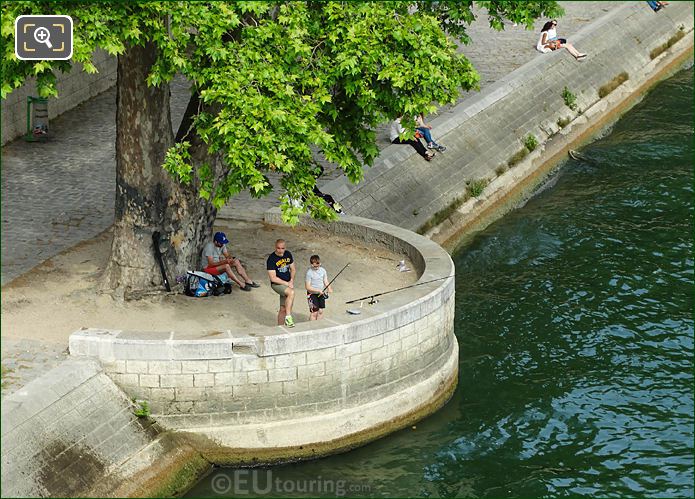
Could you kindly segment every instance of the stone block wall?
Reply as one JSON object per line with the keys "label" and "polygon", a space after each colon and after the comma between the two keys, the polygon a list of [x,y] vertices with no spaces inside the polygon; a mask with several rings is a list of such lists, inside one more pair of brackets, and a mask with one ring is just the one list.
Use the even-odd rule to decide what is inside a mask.
{"label": "stone block wall", "polygon": [[117,487],[120,478],[109,474],[121,463],[152,441],[156,432],[133,415],[130,402],[102,370],[98,362],[88,359],[70,359],[2,401],[2,497],[74,497],[85,494],[99,484],[105,489]]}
{"label": "stone block wall", "polygon": [[[425,316],[411,322],[387,324],[388,318],[367,327],[359,333],[360,325],[355,326],[350,334],[342,335],[337,327],[323,331],[318,343],[334,345],[304,351],[284,348],[275,355],[232,355],[223,359],[165,360],[116,360],[102,364],[116,384],[132,397],[149,400],[153,415],[160,424],[170,428],[185,428],[269,422],[336,411],[385,397],[430,376],[452,354],[453,328],[443,326],[448,318],[453,318],[453,300],[448,300],[435,317]],[[314,342],[305,336],[309,344]],[[324,336],[335,335],[330,339]]]}
{"label": "stone block wall", "polygon": [[[348,316],[340,323],[325,319],[316,330],[317,323],[301,323],[290,331],[281,326],[269,327],[260,326],[252,331],[225,331],[212,337],[197,333],[148,333],[88,330],[76,332],[70,338],[70,354],[97,356],[108,374],[131,398],[149,400],[154,418],[164,427],[177,429],[264,423],[315,416],[361,406],[401,392],[434,376],[458,354],[453,330],[454,308],[454,266],[448,254],[436,244],[409,231],[378,222],[347,217],[322,229],[409,255],[420,274],[420,282],[443,277],[448,278],[383,297],[378,307],[364,306],[362,315]],[[268,215],[270,223],[280,218],[278,210]],[[451,380],[456,378],[455,363],[453,372],[446,374]],[[383,414],[385,420],[398,416],[387,412]],[[322,225],[307,219],[306,225]]]}
{"label": "stone block wall", "polygon": [[[96,95],[110,88],[116,84],[117,58],[98,48],[93,57],[93,62],[98,69],[98,74],[88,74],[82,71],[81,64],[75,63],[70,74],[57,73],[57,83],[58,97],[52,97],[48,99],[49,123],[54,118]],[[23,86],[14,90],[2,102],[2,145],[26,133],[26,108],[28,96],[38,97],[34,78],[29,80]]]}

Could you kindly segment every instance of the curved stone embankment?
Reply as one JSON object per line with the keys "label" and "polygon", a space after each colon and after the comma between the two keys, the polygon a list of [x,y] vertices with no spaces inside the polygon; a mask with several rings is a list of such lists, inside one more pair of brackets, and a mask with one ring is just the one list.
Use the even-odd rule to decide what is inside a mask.
{"label": "curved stone embankment", "polygon": [[[434,129],[448,150],[427,164],[408,147],[391,146],[382,152],[374,167],[365,173],[366,181],[355,186],[342,177],[322,188],[339,199],[348,213],[398,225],[424,234],[448,248],[456,246],[462,236],[498,218],[531,192],[564,156],[566,150],[588,141],[637,102],[642,94],[659,81],[673,74],[693,54],[693,2],[671,2],[667,8],[655,14],[644,2],[627,2],[576,33],[560,33],[590,56],[583,62],[576,62],[565,50],[537,55],[526,64],[432,121]],[[469,183],[480,179],[491,181],[480,196],[469,199]],[[514,156],[524,150],[524,140],[532,134],[539,144],[531,154]],[[629,78],[604,97],[608,85],[623,73]],[[569,108],[562,95],[565,88],[576,97],[576,109]],[[674,44],[658,55],[654,52],[670,41]],[[529,44],[535,44],[537,34],[529,34]]]}
{"label": "curved stone embankment", "polygon": [[[458,346],[453,331],[454,305],[454,267],[451,258],[439,245],[412,232],[376,221],[347,217],[329,225],[307,220],[303,223],[367,246],[377,246],[408,257],[417,271],[421,285],[382,297],[376,305],[363,304],[360,315],[344,315],[344,320],[297,324],[293,330],[260,326],[252,330],[231,329],[214,334],[195,331],[158,333],[85,329],[70,336],[71,361],[60,372],[43,377],[8,398],[3,406],[3,443],[4,470],[4,484],[11,484],[10,495],[68,495],[92,493],[111,495],[163,494],[185,487],[211,464],[255,464],[315,457],[346,450],[407,426],[437,410],[448,400],[456,386],[458,369]],[[144,425],[132,414],[131,399],[147,400],[154,425]],[[88,456],[93,474],[74,463],[65,468],[65,457]],[[29,447],[21,442],[35,425],[42,429]],[[87,362],[83,376],[69,376],[76,362]],[[55,394],[48,405],[34,404],[45,398],[45,382]],[[278,210],[267,215],[269,224],[281,222]],[[40,442],[57,439],[60,444],[44,450]],[[46,421],[61,420],[60,430]],[[6,406],[23,410],[5,411]],[[99,473],[107,478],[95,481]]]}
{"label": "curved stone embankment", "polygon": [[[204,332],[169,333],[85,330],[70,335],[70,354],[98,357],[105,371],[130,398],[148,400],[154,418],[164,429],[195,430],[230,448],[229,462],[235,462],[242,451],[253,458],[255,449],[286,447],[282,457],[295,457],[290,448],[306,447],[298,454],[311,453],[305,448],[340,439],[354,440],[352,435],[395,420],[423,405],[429,405],[449,391],[456,375],[456,341],[453,334],[454,266],[448,254],[435,243],[406,230],[367,220],[346,218],[322,228],[362,244],[379,246],[410,257],[420,275],[418,283],[444,277],[453,277],[385,296],[376,306],[364,305],[361,315],[346,315],[340,323],[325,319],[318,330],[315,323],[301,323],[292,329],[259,326],[251,330],[232,329],[212,335]],[[247,425],[253,423],[256,432],[249,432]],[[279,212],[270,221],[280,223]],[[285,432],[280,421],[293,428]],[[361,409],[370,403],[374,406],[366,412]],[[272,460],[273,449],[263,455]],[[322,226],[308,220],[305,225]]]}

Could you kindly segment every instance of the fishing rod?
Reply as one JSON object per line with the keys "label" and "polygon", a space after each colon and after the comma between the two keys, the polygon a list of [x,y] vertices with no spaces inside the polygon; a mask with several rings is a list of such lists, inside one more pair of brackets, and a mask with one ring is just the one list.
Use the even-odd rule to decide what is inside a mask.
{"label": "fishing rod", "polygon": [[416,283],[411,285],[388,291],[380,293],[370,295],[360,298],[345,302],[347,304],[355,303],[361,301],[363,301],[369,298],[371,305],[377,302],[373,299],[376,297],[407,289],[418,286],[454,277],[452,274],[452,276],[448,276],[426,281],[420,283]]}
{"label": "fishing rod", "polygon": [[349,261],[336,275],[323,289],[321,294],[322,294],[327,298],[329,297],[328,296],[325,292],[330,286],[350,264]]}

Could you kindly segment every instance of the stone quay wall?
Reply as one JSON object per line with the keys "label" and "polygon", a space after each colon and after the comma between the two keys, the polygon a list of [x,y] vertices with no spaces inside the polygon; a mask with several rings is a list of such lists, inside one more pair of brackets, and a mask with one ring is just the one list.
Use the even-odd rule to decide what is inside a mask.
{"label": "stone quay wall", "polygon": [[[93,55],[93,61],[99,72],[91,75],[82,71],[81,64],[76,63],[70,73],[56,73],[58,97],[52,97],[48,99],[49,122],[54,118],[71,109],[115,85],[117,73],[117,58],[98,48]],[[7,98],[2,100],[1,108],[2,118],[2,146],[26,133],[26,116],[27,96],[39,97],[34,78],[28,80],[23,86],[14,90]]]}
{"label": "stone quay wall", "polygon": [[0,485],[2,497],[165,497],[181,493],[210,468],[210,464],[181,436],[165,432],[151,419],[135,417],[133,404],[105,373],[97,360],[85,358],[74,358],[66,361],[2,400],[2,468]]}
{"label": "stone quay wall", "polygon": [[[437,225],[422,233],[452,251],[460,246],[478,230],[483,228],[526,199],[566,159],[568,151],[591,141],[614,123],[626,112],[641,101],[642,97],[656,84],[693,63],[693,3],[683,1],[661,24],[661,35],[651,38],[645,34],[639,35],[631,31],[636,40],[649,40],[649,55],[639,63],[633,61],[629,70],[618,73],[627,74],[629,78],[603,97],[580,104],[567,125],[550,130],[549,134],[540,145],[515,167],[493,179],[481,195],[461,205]],[[643,20],[643,13],[624,8],[629,24]],[[657,55],[650,53],[656,48],[664,46],[668,41],[668,47]],[[597,97],[602,87],[597,85],[596,92]],[[625,66],[615,65],[619,69]],[[613,23],[611,15],[608,20]],[[605,67],[611,67],[607,62]]]}
{"label": "stone quay wall", "polygon": [[[329,225],[307,220],[303,224],[316,226],[367,245],[383,247],[409,257],[419,274],[419,282],[443,279],[385,296],[376,306],[364,305],[361,315],[347,315],[341,323],[330,321],[297,324],[291,331],[279,326],[209,333],[147,333],[98,330],[79,331],[70,335],[70,355],[98,357],[106,373],[131,398],[148,400],[156,423],[167,429],[208,432],[212,428],[217,442],[234,454],[242,450],[265,449],[269,452],[253,455],[260,460],[280,459],[268,449],[283,447],[283,456],[293,457],[331,452],[320,447],[329,440],[334,448],[349,447],[404,426],[409,421],[431,413],[447,401],[457,381],[458,347],[453,330],[454,308],[454,266],[450,257],[439,245],[410,231],[370,220],[347,217]],[[249,424],[277,433],[271,438],[249,430]],[[217,448],[215,462],[235,460]],[[279,210],[268,214],[268,223],[280,223]],[[279,431],[284,421],[291,430]],[[326,432],[316,430],[324,424]]]}
{"label": "stone quay wall", "polygon": [[[590,127],[609,111],[603,104],[628,87],[627,95],[639,95],[657,81],[655,75],[663,78],[670,74],[670,65],[679,52],[687,51],[692,59],[693,2],[671,2],[667,8],[655,14],[644,2],[627,2],[575,33],[560,33],[580,50],[589,54],[585,61],[578,62],[565,50],[544,54],[538,53],[527,63],[431,121],[435,135],[449,149],[429,163],[423,161],[409,146],[393,145],[382,151],[374,166],[365,172],[365,180],[355,186],[344,178],[335,179],[321,189],[340,201],[347,213],[379,220],[430,235],[428,229],[439,224],[447,236],[435,239],[451,247],[446,241],[456,239],[481,211],[467,210],[465,214],[450,209],[459,205],[467,190],[468,183],[478,179],[496,180],[499,168],[505,170],[510,159],[524,148],[524,139],[530,135],[535,136],[540,146],[526,159],[535,159],[535,169],[553,154],[544,154],[544,145],[552,138],[564,136],[575,121]],[[626,73],[629,79],[606,97],[599,97],[599,89],[621,74]],[[681,29],[685,37],[653,60],[650,53],[677,34]],[[505,173],[516,190],[523,186],[527,192],[533,187],[517,176],[519,164]],[[565,86],[576,98],[576,109],[570,109],[562,98]],[[529,36],[529,44],[536,44],[537,33]],[[586,112],[593,108],[591,122],[586,121]],[[500,185],[490,185],[484,192],[489,193]],[[630,108],[623,106],[614,118]],[[586,134],[579,140],[590,140],[591,134]],[[470,204],[480,203],[480,199],[471,199]]]}

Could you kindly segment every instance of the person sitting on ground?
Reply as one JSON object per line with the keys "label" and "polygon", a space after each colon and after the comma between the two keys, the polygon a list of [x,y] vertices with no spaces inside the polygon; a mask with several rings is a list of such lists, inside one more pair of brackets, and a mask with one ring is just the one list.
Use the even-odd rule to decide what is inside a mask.
{"label": "person sitting on ground", "polygon": [[417,126],[416,130],[420,132],[425,140],[427,144],[428,149],[435,149],[440,152],[444,152],[447,147],[440,145],[433,140],[431,133],[432,126],[425,123],[424,116],[421,112],[416,118]]}
{"label": "person sitting on ground", "polygon": [[278,325],[284,325],[291,328],[295,325],[292,316],[292,309],[294,297],[294,278],[296,273],[296,269],[292,254],[286,250],[286,242],[282,238],[275,241],[275,251],[268,256],[267,263],[267,269],[272,289],[279,295],[280,307],[278,312],[277,321]]}
{"label": "person sitting on ground", "polygon": [[392,144],[410,144],[425,160],[430,161],[434,157],[435,153],[426,149],[422,144],[417,137],[413,139],[403,140],[400,137],[405,131],[401,124],[401,120],[402,116],[400,116],[392,122],[390,130],[390,140]]}
{"label": "person sitting on ground", "polygon": [[545,53],[563,48],[565,48],[575,59],[580,61],[586,58],[588,54],[581,53],[571,44],[564,38],[558,38],[556,32],[557,20],[552,20],[547,22],[546,22],[542,29],[536,48],[540,52]]}
{"label": "person sitting on ground", "polygon": [[668,2],[660,1],[647,1],[647,2],[654,12],[658,12],[659,11],[663,8],[668,5]]}
{"label": "person sitting on ground", "polygon": [[[238,258],[230,257],[226,246],[229,242],[224,232],[216,232],[213,237],[213,241],[208,242],[203,249],[201,259],[201,266],[204,272],[216,276],[224,273],[244,291],[251,291],[251,288],[255,288],[260,287],[248,275],[241,262]],[[241,278],[237,277],[232,270],[232,266],[237,271]]]}
{"label": "person sitting on ground", "polygon": [[329,284],[328,277],[326,270],[321,265],[319,255],[312,255],[310,258],[310,266],[306,273],[305,286],[307,293],[307,298],[310,314],[310,321],[321,319],[325,308],[326,292],[330,293],[334,292]]}

